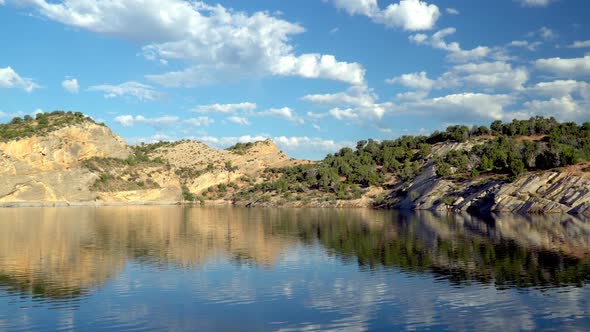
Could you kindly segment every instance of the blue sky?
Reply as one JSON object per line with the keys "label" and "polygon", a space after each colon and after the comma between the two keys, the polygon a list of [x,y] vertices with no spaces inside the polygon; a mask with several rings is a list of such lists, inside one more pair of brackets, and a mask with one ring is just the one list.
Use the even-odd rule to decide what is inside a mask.
{"label": "blue sky", "polygon": [[207,2],[175,0],[0,0],[0,38],[3,46],[0,55],[0,121],[7,122],[12,116],[59,109],[80,111],[108,125],[130,143],[193,138],[216,147],[226,147],[236,142],[272,138],[291,156],[316,159],[363,138],[390,139],[406,134],[428,133],[456,123],[485,125],[497,119],[527,118],[534,115],[553,116],[563,121],[590,121],[590,82],[590,2],[582,0],[508,0],[486,1],[448,0],[375,0],[229,1]]}

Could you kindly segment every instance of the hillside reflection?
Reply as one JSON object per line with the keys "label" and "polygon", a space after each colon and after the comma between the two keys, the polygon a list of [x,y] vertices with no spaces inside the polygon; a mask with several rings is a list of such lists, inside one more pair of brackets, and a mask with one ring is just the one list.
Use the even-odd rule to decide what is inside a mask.
{"label": "hillside reflection", "polygon": [[497,287],[553,287],[570,285],[581,286],[590,276],[590,224],[570,216],[562,216],[526,218],[512,215],[484,221],[470,216],[449,215],[442,216],[429,213],[405,214],[389,211],[312,209],[287,210],[219,208],[142,207],[105,207],[101,208],[41,208],[0,210],[0,291],[43,298],[68,299],[84,296],[121,273],[127,263],[147,264],[164,268],[196,269],[210,261],[222,260],[237,265],[251,265],[270,270],[292,247],[321,245],[328,253],[344,261],[356,263],[363,270],[396,268],[409,273],[426,273],[459,284],[473,281],[493,284]]}

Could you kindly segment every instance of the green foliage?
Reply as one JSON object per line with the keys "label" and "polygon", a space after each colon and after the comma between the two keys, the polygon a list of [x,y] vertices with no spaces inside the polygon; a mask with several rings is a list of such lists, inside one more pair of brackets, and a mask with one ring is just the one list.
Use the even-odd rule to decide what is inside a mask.
{"label": "green foliage", "polygon": [[249,143],[236,143],[235,145],[231,146],[225,150],[231,151],[240,155],[242,155],[246,154],[247,150],[248,150],[255,144],[251,142],[247,142]]}
{"label": "green foliage", "polygon": [[30,115],[26,115],[22,118],[18,117],[13,118],[8,124],[0,124],[0,141],[6,141],[28,137],[36,135],[39,136],[43,136],[52,131],[65,127],[65,126],[79,124],[85,122],[95,123],[92,119],[83,115],[82,113],[78,112],[75,113],[62,111],[57,111],[50,113],[37,113],[35,119]]}
{"label": "green foliage", "polygon": [[186,185],[182,185],[181,190],[182,188],[182,196],[184,201],[187,201],[192,202],[196,200],[196,196],[191,192],[190,191]]}
{"label": "green foliage", "polygon": [[448,206],[452,206],[454,202],[455,202],[457,198],[453,196],[446,196],[441,199],[442,203]]}
{"label": "green foliage", "polygon": [[[576,164],[581,161],[590,160],[590,123],[579,125],[570,122],[560,123],[553,118],[547,119],[540,117],[535,117],[528,120],[515,120],[509,123],[494,121],[491,126],[492,131],[497,137],[474,147],[469,152],[461,150],[449,152],[442,160],[437,160],[435,165],[439,176],[449,176],[454,167],[455,174],[462,175],[469,174],[473,177],[478,176],[480,172],[488,172],[507,175],[510,179],[514,179],[526,171],[545,170],[558,167]],[[531,141],[530,135],[536,135]],[[518,138],[522,136],[530,136],[523,138]]]}

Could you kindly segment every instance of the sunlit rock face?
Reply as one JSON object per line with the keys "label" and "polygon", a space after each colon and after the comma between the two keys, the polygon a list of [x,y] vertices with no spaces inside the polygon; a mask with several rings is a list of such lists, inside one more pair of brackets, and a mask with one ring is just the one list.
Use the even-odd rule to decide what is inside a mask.
{"label": "sunlit rock face", "polygon": [[64,127],[51,132],[46,135],[26,137],[16,140],[0,143],[0,202],[44,202],[67,201],[93,201],[97,196],[89,189],[96,180],[98,176],[80,165],[83,161],[94,157],[105,158],[128,158],[130,150],[122,139],[110,131],[107,127],[88,121],[79,124]]}
{"label": "sunlit rock face", "polygon": [[131,152],[121,137],[112,133],[109,128],[88,121],[79,124],[63,127],[43,136],[33,136],[11,141],[0,143],[0,150],[6,155],[29,165],[34,171],[60,170],[78,166],[81,161],[95,157],[127,158]]}

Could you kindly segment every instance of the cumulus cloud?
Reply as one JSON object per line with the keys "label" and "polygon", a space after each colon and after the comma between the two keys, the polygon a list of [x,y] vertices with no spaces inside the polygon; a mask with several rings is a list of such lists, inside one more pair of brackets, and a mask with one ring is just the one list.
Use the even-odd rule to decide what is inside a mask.
{"label": "cumulus cloud", "polygon": [[319,105],[330,105],[328,106],[340,105],[365,107],[369,107],[375,104],[378,96],[365,86],[355,86],[350,88],[345,92],[329,94],[312,94],[303,96],[301,99]]}
{"label": "cumulus cloud", "polygon": [[586,82],[573,80],[554,80],[556,81],[544,82],[540,82],[527,88],[526,92],[530,94],[539,95],[548,97],[559,98],[574,94],[590,101],[590,84]]}
{"label": "cumulus cloud", "polygon": [[218,103],[209,105],[201,105],[196,107],[192,109],[192,111],[202,113],[218,113],[229,114],[239,112],[241,111],[246,112],[254,111],[257,107],[256,103],[246,102],[241,103],[219,104]]}
{"label": "cumulus cloud", "polygon": [[535,67],[540,70],[552,73],[552,74],[563,77],[564,76],[569,77],[590,76],[590,54],[581,58],[562,58],[558,57],[545,59],[539,59],[534,62]]}
{"label": "cumulus cloud", "polygon": [[585,40],[583,41],[575,41],[571,44],[566,47],[570,48],[590,48],[590,40]]}
{"label": "cumulus cloud", "polygon": [[427,72],[423,71],[418,73],[418,72],[414,73],[404,74],[394,78],[385,80],[388,83],[393,84],[397,83],[409,88],[421,90],[431,90],[436,82],[428,78],[426,73]]}
{"label": "cumulus cloud", "polygon": [[142,101],[151,101],[161,99],[164,95],[156,90],[151,86],[144,84],[136,82],[130,81],[132,82],[127,82],[117,85],[100,85],[92,86],[87,89],[90,91],[99,91],[104,93],[104,97],[107,98],[123,97],[125,96],[134,97]]}
{"label": "cumulus cloud", "polygon": [[542,43],[537,41],[538,42],[531,42],[524,40],[514,40],[508,44],[508,46],[515,47],[519,47],[527,49],[530,51],[536,51]]}
{"label": "cumulus cloud", "polygon": [[77,80],[78,79],[73,78],[71,79],[67,79],[62,82],[62,87],[67,91],[71,93],[77,94],[79,91],[79,84]]}
{"label": "cumulus cloud", "polygon": [[29,93],[36,89],[41,87],[32,80],[32,79],[20,76],[17,72],[10,67],[6,67],[4,68],[0,68],[0,88],[20,88]]}
{"label": "cumulus cloud", "polygon": [[446,8],[446,10],[447,14],[454,15],[458,15],[460,14],[459,10],[458,10],[454,8]]}
{"label": "cumulus cloud", "polygon": [[342,9],[351,15],[357,14],[366,16],[370,18],[375,22],[383,24],[387,26],[411,31],[426,30],[432,29],[440,16],[440,10],[435,4],[429,4],[425,1],[419,0],[402,0],[397,3],[390,4],[386,8],[381,10],[378,5],[376,0],[333,0],[335,7]]}
{"label": "cumulus cloud", "polygon": [[529,74],[527,69],[523,67],[513,68],[511,64],[503,61],[497,61],[493,62],[483,62],[462,64],[454,66],[440,77],[436,79],[431,79],[427,77],[427,73],[423,71],[414,73],[404,74],[394,78],[385,81],[392,84],[399,84],[405,87],[415,90],[411,92],[398,95],[398,99],[411,100],[423,99],[425,97],[424,92],[427,92],[434,88],[439,89],[446,88],[469,87],[470,89],[479,88],[490,91],[497,90],[522,90],[529,78]]}
{"label": "cumulus cloud", "polygon": [[[540,82],[527,88],[525,92],[533,99],[526,101],[523,105],[523,112],[532,115],[552,116],[563,121],[586,121],[590,120],[590,113],[587,109],[587,106],[590,102],[590,84],[586,82],[573,80],[558,80],[546,82]],[[543,97],[547,99],[540,99]]]}
{"label": "cumulus cloud", "polygon": [[231,116],[226,118],[227,121],[241,125],[249,125],[251,124],[248,118],[237,116]]}
{"label": "cumulus cloud", "polygon": [[173,116],[168,116],[153,118],[147,118],[141,115],[134,116],[132,115],[123,115],[115,117],[114,121],[124,127],[131,127],[138,124],[144,124],[152,127],[159,128],[165,126],[169,126],[175,124],[179,121],[179,117]]}
{"label": "cumulus cloud", "polygon": [[281,108],[272,108],[265,111],[259,112],[256,114],[259,116],[269,116],[282,118],[291,122],[298,124],[302,124],[305,122],[304,119],[299,116],[294,110],[288,107]]}
{"label": "cumulus cloud", "polygon": [[337,142],[333,140],[328,140],[320,138],[315,137],[311,138],[306,136],[296,137],[279,136],[273,138],[279,147],[286,151],[291,151],[295,150],[304,149],[313,152],[328,153],[337,151],[346,146],[350,146],[353,144],[350,142]]}
{"label": "cumulus cloud", "polygon": [[37,10],[40,15],[63,24],[95,32],[134,40],[143,44],[142,53],[149,59],[171,61],[179,60],[191,64],[183,70],[147,76],[149,80],[168,86],[191,86],[210,83],[220,78],[249,76],[280,75],[331,79],[356,84],[364,80],[364,71],[360,64],[337,61],[332,55],[309,54],[297,55],[290,41],[291,36],[303,33],[305,29],[301,26],[273,16],[267,12],[256,12],[250,15],[244,12],[234,11],[219,5],[212,6],[202,2],[192,2],[180,0],[70,0],[59,2],[36,0],[25,3]]}
{"label": "cumulus cloud", "polygon": [[431,30],[440,16],[440,12],[437,6],[420,0],[402,0],[398,3],[391,4],[383,10],[377,18],[378,21],[392,27],[397,27],[412,31],[423,30]]}
{"label": "cumulus cloud", "polygon": [[557,38],[557,34],[551,29],[547,27],[543,27],[539,29],[538,34],[541,37],[546,40],[551,40]]}
{"label": "cumulus cloud", "polygon": [[194,138],[214,147],[223,148],[239,143],[245,143],[272,139],[277,145],[281,149],[289,154],[310,156],[311,154],[322,158],[327,153],[332,153],[346,146],[353,146],[354,142],[344,141],[336,141],[317,137],[299,136],[278,136],[274,137],[264,134],[253,135],[231,136],[226,137],[204,136]]}
{"label": "cumulus cloud", "polygon": [[434,116],[446,121],[457,122],[491,120],[506,120],[512,117],[512,115],[507,114],[506,107],[514,104],[515,100],[513,96],[502,94],[464,93],[458,93],[435,98],[425,99],[419,101],[406,103],[400,109],[406,112],[417,112],[425,115]]}
{"label": "cumulus cloud", "polygon": [[523,85],[528,81],[529,77],[527,69],[523,67],[513,68],[511,64],[505,62],[497,61],[496,62],[474,63],[454,66],[454,73],[449,76],[456,76],[456,79],[470,85],[502,89],[503,88],[515,90],[523,89]]}
{"label": "cumulus cloud", "polygon": [[362,84],[364,81],[365,70],[360,64],[356,63],[338,62],[335,57],[331,55],[309,54],[305,54],[300,56],[295,56],[291,55],[282,57],[272,67],[273,74],[287,76],[299,76],[307,78],[325,78],[342,81],[352,84]]}
{"label": "cumulus cloud", "polygon": [[387,112],[391,111],[393,107],[393,103],[377,103],[378,97],[372,90],[365,86],[355,86],[350,88],[346,91],[332,94],[319,94],[302,96],[302,99],[320,106],[328,106],[333,107],[327,113],[338,120],[346,120],[373,121],[380,120]]}
{"label": "cumulus cloud", "polygon": [[527,7],[545,7],[549,5],[554,0],[516,0],[520,2],[522,6]]}
{"label": "cumulus cloud", "polygon": [[334,6],[340,9],[345,10],[348,14],[353,15],[358,14],[368,16],[370,17],[374,15],[379,12],[379,8],[376,0],[333,0]]}
{"label": "cumulus cloud", "polygon": [[458,42],[448,42],[444,39],[448,36],[452,35],[456,32],[456,28],[450,27],[438,31],[430,36],[423,34],[416,34],[409,36],[409,40],[419,45],[426,45],[436,49],[444,50],[448,52],[447,59],[453,62],[462,62],[477,61],[489,56],[499,56],[500,51],[491,49],[490,47],[484,46],[478,46],[469,50],[462,49]]}
{"label": "cumulus cloud", "polygon": [[586,121],[590,119],[590,114],[585,107],[582,107],[582,105],[570,95],[552,98],[548,100],[536,100],[528,101],[523,104],[526,112],[530,114],[548,116],[552,116],[562,121]]}
{"label": "cumulus cloud", "polygon": [[184,120],[183,119],[183,123],[193,126],[208,126],[216,121],[206,116],[199,116],[201,117],[192,118]]}

